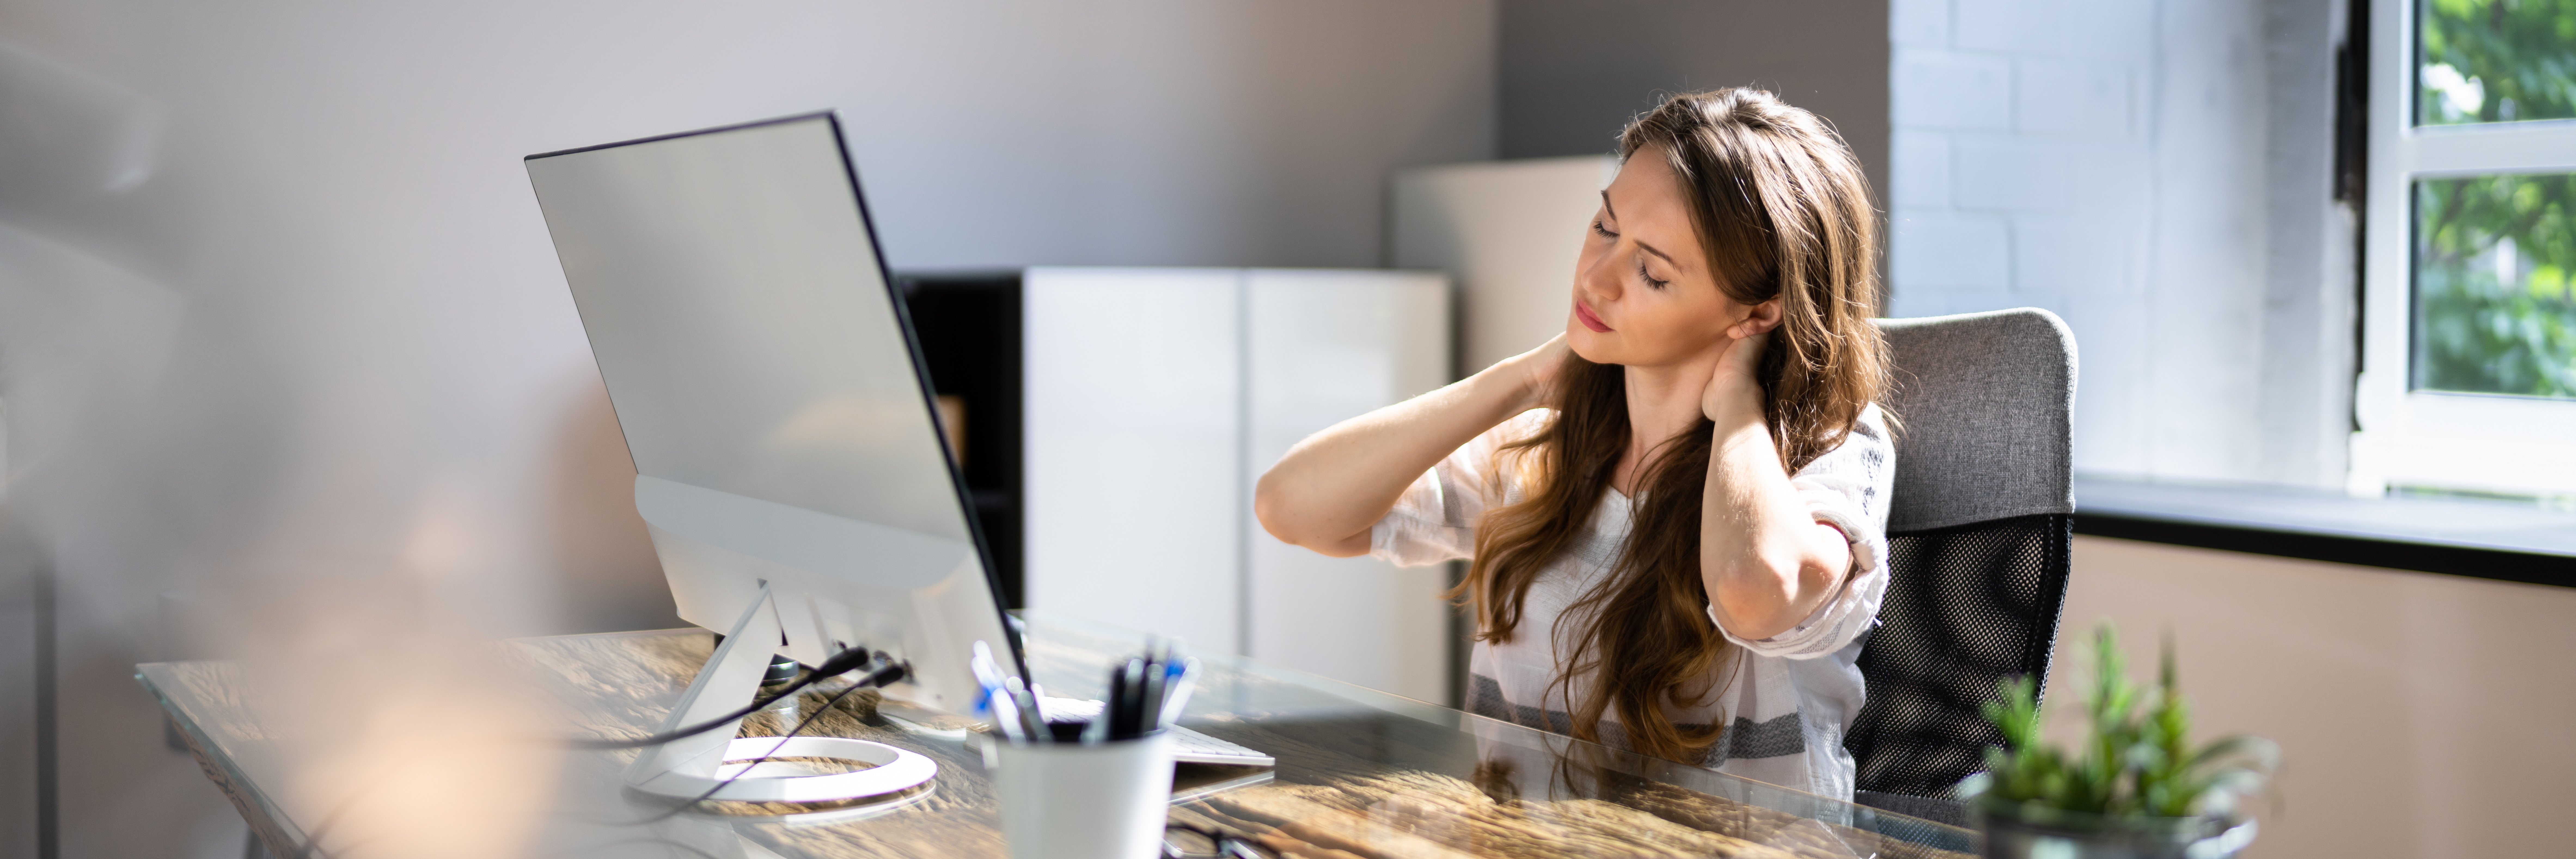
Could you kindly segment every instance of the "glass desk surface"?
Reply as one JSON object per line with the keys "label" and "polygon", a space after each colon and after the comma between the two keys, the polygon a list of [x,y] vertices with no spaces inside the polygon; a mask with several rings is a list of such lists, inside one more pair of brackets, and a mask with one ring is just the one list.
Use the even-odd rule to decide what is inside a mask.
{"label": "glass desk surface", "polygon": [[[1171,821],[1252,837],[1274,855],[1309,857],[1620,856],[1829,857],[1965,857],[1978,849],[1970,831],[1634,754],[1231,656],[1200,654],[1204,674],[1182,724],[1277,757],[1276,769],[1182,768]],[[806,733],[876,740],[920,752],[940,765],[931,787],[893,800],[828,807],[709,803],[688,811],[620,788],[619,776],[634,751],[567,753],[531,855],[710,857],[1007,856],[975,726],[967,720],[874,702],[862,691],[817,720]],[[639,738],[658,724],[712,651],[713,636],[702,629],[517,639],[501,645],[512,660],[531,669],[578,736]],[[139,665],[138,677],[162,704],[203,765],[274,853],[300,848],[319,810],[283,811],[259,785],[284,773],[262,753],[272,742],[243,698],[237,672],[225,662],[176,662]],[[1030,671],[1051,696],[1098,698],[1109,665],[1141,651],[1142,635],[1033,612],[1026,618]],[[746,719],[742,735],[775,735],[791,724],[772,709]],[[836,690],[802,694],[799,713],[812,715]],[[313,856],[364,856],[364,849],[335,849],[327,832]]]}

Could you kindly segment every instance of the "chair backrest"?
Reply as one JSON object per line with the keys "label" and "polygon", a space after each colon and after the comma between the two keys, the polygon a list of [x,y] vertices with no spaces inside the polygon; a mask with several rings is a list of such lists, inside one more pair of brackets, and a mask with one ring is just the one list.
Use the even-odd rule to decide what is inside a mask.
{"label": "chair backrest", "polygon": [[1857,761],[1860,791],[1941,797],[1962,778],[1982,768],[1984,748],[2002,740],[1979,712],[2003,678],[2027,675],[2045,680],[2068,575],[2071,538],[2071,420],[2076,356],[2073,335],[2059,318],[2045,310],[2023,309],[1880,322],[1893,358],[1895,388],[1884,404],[1902,425],[1896,432],[1896,470],[1889,527],[1891,582],[1875,628],[1859,659],[1869,695],[1845,744]]}

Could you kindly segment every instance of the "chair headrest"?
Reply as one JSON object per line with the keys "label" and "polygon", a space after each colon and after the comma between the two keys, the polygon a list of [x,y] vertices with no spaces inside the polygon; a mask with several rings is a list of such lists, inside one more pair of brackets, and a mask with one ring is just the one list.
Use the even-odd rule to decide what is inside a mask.
{"label": "chair headrest", "polygon": [[1889,528],[1893,532],[1915,531],[2033,514],[2074,512],[2071,484],[2071,413],[2075,389],[2077,352],[2072,332],[2058,316],[2044,309],[2022,308],[1947,316],[1877,320],[1891,350],[1893,389],[1882,405],[1902,423],[1896,434],[1896,470]]}

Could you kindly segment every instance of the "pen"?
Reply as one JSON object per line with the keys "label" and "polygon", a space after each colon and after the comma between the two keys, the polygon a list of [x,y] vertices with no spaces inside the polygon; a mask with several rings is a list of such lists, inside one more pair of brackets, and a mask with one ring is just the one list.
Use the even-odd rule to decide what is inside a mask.
{"label": "pen", "polygon": [[1168,651],[1149,656],[1145,664],[1143,673],[1144,689],[1140,696],[1141,710],[1138,716],[1140,733],[1148,733],[1160,730],[1163,726],[1159,717],[1164,698],[1168,691]]}
{"label": "pen", "polygon": [[1157,717],[1161,724],[1171,724],[1178,719],[1190,696],[1201,667],[1199,660],[1195,658],[1187,658],[1174,668],[1178,676],[1171,681],[1171,687]]}
{"label": "pen", "polygon": [[1130,659],[1122,668],[1125,690],[1119,720],[1113,727],[1117,732],[1117,739],[1133,739],[1139,736],[1146,730],[1145,721],[1147,660],[1143,657]]}
{"label": "pen", "polygon": [[987,644],[980,640],[973,643],[970,667],[985,695],[979,702],[994,727],[1010,740],[1023,742],[1026,738],[1016,703],[1007,694],[1003,686],[1002,676],[993,661]]}
{"label": "pen", "polygon": [[1034,688],[1025,686],[1018,677],[1010,677],[1005,680],[1005,690],[1018,711],[1017,715],[1027,740],[1031,742],[1046,742],[1052,738]]}
{"label": "pen", "polygon": [[1111,669],[1102,709],[1082,734],[1082,741],[1086,746],[1104,741],[1120,739],[1120,717],[1127,689],[1125,673],[1122,666]]}
{"label": "pen", "polygon": [[1002,677],[986,642],[979,640],[972,644],[970,652],[970,668],[979,683],[989,689],[999,689],[1002,684]]}

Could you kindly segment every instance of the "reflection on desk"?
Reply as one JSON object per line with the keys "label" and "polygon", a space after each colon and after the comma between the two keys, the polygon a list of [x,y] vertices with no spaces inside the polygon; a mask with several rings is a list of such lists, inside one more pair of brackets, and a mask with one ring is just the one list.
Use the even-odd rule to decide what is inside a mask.
{"label": "reflection on desk", "polygon": [[[1172,808],[1172,821],[1251,835],[1277,854],[1380,857],[1706,855],[1733,857],[1959,857],[1977,848],[1965,830],[1626,753],[1460,712],[1220,655],[1200,654],[1208,670],[1182,721],[1198,730],[1275,755],[1280,763],[1271,778],[1220,779],[1222,791],[1191,790]],[[927,790],[890,799],[822,807],[713,803],[685,812],[619,788],[618,775],[632,751],[569,755],[551,822],[529,854],[619,857],[946,857],[1006,855],[975,724],[903,707],[862,690],[816,720],[808,732],[888,742],[932,757],[941,769]],[[643,737],[664,715],[712,649],[712,635],[698,629],[516,640],[506,648],[552,688],[575,732],[604,737]],[[273,854],[292,855],[317,812],[270,803],[238,753],[260,742],[224,665],[200,662],[145,664],[140,675]],[[1053,694],[1093,698],[1111,660],[1136,651],[1140,637],[1052,616],[1029,618],[1030,672]],[[776,709],[745,720],[743,736],[776,735],[788,725]],[[828,686],[803,696],[801,718],[840,690]]]}

